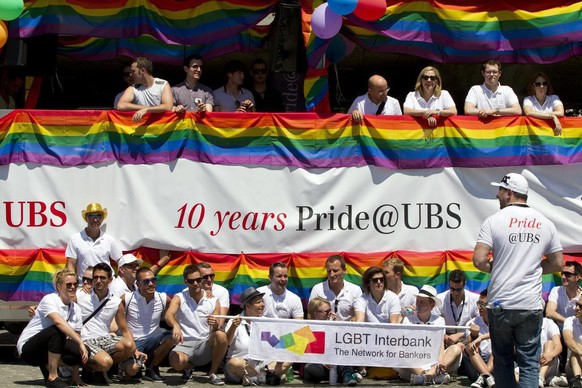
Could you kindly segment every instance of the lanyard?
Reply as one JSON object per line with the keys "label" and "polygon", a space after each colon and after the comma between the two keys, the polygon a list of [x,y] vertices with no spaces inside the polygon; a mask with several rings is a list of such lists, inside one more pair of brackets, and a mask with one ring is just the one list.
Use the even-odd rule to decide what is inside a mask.
{"label": "lanyard", "polygon": [[451,311],[452,314],[456,325],[458,326],[461,318],[462,316],[463,310],[464,308],[466,295],[464,295],[464,297],[460,307],[459,315],[457,317],[453,308],[453,300],[452,295],[449,294],[450,299]]}

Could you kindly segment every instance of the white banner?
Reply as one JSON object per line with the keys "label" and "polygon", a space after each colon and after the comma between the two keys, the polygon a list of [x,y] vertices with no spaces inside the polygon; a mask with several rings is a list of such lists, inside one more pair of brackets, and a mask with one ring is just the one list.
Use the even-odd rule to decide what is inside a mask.
{"label": "white banner", "polygon": [[313,170],[215,165],[179,160],[171,163],[147,165],[125,165],[113,164],[72,167],[17,165],[0,166],[0,249],[65,248],[70,236],[85,227],[81,212],[89,202],[99,202],[110,212],[105,222],[106,230],[120,242],[123,250],[145,246],[175,250],[197,250],[211,253],[338,252],[381,252],[395,250],[427,251],[472,250],[482,221],[498,210],[497,189],[489,184],[500,179],[509,171],[523,173],[530,185],[529,205],[538,209],[555,223],[566,252],[582,252],[582,165],[550,166],[532,166],[525,169],[486,168],[476,169],[455,168],[395,171],[371,166]]}
{"label": "white banner", "polygon": [[443,327],[424,325],[409,325],[328,321],[263,319],[252,321],[249,355],[250,359],[354,366],[359,365],[389,367],[418,367],[437,363],[444,334]]}

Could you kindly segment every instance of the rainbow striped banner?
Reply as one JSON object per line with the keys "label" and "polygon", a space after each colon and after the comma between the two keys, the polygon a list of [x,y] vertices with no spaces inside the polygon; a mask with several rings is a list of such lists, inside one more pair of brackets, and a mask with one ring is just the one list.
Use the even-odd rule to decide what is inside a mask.
{"label": "rainbow striped banner", "polygon": [[[564,118],[562,135],[556,137],[544,121],[522,117],[500,118],[486,121],[460,116],[443,119],[436,129],[425,128],[415,119],[407,116],[367,117],[361,125],[354,125],[349,115],[285,114],[230,114],[226,113],[177,115],[173,113],[149,115],[141,125],[131,122],[131,114],[113,111],[29,111],[17,110],[0,119],[0,165],[20,164],[60,166],[64,167],[94,165],[105,163],[144,164],[167,162],[181,158],[203,163],[273,167],[328,168],[372,165],[393,169],[426,169],[447,167],[494,167],[551,164],[573,164],[582,162],[582,119]],[[291,267],[289,288],[306,300],[312,286],[325,278],[324,261],[331,252],[217,253],[191,252],[173,252],[171,262],[159,272],[159,289],[173,294],[184,287],[181,275],[185,265],[205,261],[212,264],[217,274],[217,281],[231,290],[233,303],[237,303],[239,294],[250,285],[258,286],[268,283],[268,266],[275,261],[285,261]],[[405,282],[420,286],[429,282],[442,292],[447,286],[447,275],[451,270],[462,269],[468,274],[468,289],[478,292],[486,287],[489,277],[473,268],[470,251],[416,252],[397,250],[388,252],[343,252],[348,268],[347,279],[358,284],[365,269],[391,257],[398,257],[406,263]],[[64,247],[55,249],[41,247],[33,249],[0,249],[0,299],[10,301],[38,300],[52,290],[51,275],[65,264]],[[157,250],[141,247],[133,252],[150,264],[157,261]],[[545,297],[560,278],[545,274],[543,290]],[[582,261],[579,254],[569,254],[565,259]]]}
{"label": "rainbow striped banner", "polygon": [[440,119],[439,126],[433,129],[423,126],[420,120],[407,116],[367,116],[361,124],[354,124],[349,114],[319,115],[310,113],[272,114],[249,113],[243,116],[229,113],[214,113],[202,115],[189,113],[178,115],[172,113],[152,114],[141,124],[131,122],[132,114],[116,111],[27,111],[17,110],[0,119],[0,165],[25,162],[61,166],[75,166],[116,161],[123,164],[146,164],[166,162],[181,158],[199,162],[230,165],[288,166],[303,168],[329,168],[371,165],[392,169],[411,169],[457,167],[484,167],[573,164],[582,162],[582,120],[575,118],[562,118],[564,132],[556,137],[545,121],[521,116],[499,118],[483,121],[475,117],[461,116]]}

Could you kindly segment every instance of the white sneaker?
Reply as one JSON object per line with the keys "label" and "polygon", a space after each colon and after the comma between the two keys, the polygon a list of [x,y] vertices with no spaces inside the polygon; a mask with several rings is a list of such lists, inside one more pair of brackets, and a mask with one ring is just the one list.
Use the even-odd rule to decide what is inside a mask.
{"label": "white sneaker", "polygon": [[484,379],[488,387],[491,388],[495,388],[495,380],[493,376],[491,375],[490,375]]}
{"label": "white sneaker", "polygon": [[450,376],[449,374],[445,372],[446,373],[439,373],[434,376],[432,380],[433,383],[436,384],[448,384],[451,380]]}
{"label": "white sneaker", "polygon": [[569,385],[566,377],[564,376],[554,376],[551,380],[550,379],[549,386],[554,387],[568,387]]}
{"label": "white sneaker", "polygon": [[425,385],[427,381],[426,380],[426,376],[423,374],[419,375],[415,374],[412,374],[410,380],[410,385]]}
{"label": "white sneaker", "polygon": [[481,388],[486,387],[486,385],[485,378],[482,376],[484,375],[479,375],[478,379],[473,382],[470,387],[475,388]]}
{"label": "white sneaker", "polygon": [[545,384],[545,380],[542,376],[538,376],[538,382],[539,388],[544,388]]}

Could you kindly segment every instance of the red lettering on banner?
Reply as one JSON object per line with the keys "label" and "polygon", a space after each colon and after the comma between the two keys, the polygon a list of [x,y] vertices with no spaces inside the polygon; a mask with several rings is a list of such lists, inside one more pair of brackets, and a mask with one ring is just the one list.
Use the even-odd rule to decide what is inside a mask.
{"label": "red lettering on banner", "polygon": [[[15,210],[13,206],[16,202],[8,201],[4,202],[7,225],[11,227],[41,227],[49,225],[53,227],[61,227],[66,224],[67,218],[64,211],[66,207],[64,201],[58,201],[52,202],[47,207],[47,203],[40,201],[17,201],[18,207],[15,215]],[[26,219],[28,219],[28,223],[24,225]]]}
{"label": "red lettering on banner", "polygon": [[[240,228],[246,231],[265,230],[271,228],[276,231],[282,231],[285,227],[284,219],[287,217],[285,213],[249,212],[243,215],[240,211],[231,212],[227,211],[223,213],[220,211],[216,211],[214,215],[215,215],[218,225],[217,229],[210,231],[210,236],[217,236],[224,226],[231,230],[236,230]],[[270,223],[271,220],[275,222]]]}
{"label": "red lettering on banner", "polygon": [[526,217],[526,218],[521,220],[515,217],[511,217],[509,223],[509,228],[515,227],[518,228],[522,228],[541,229],[542,223],[535,218],[531,219],[531,220]]}

